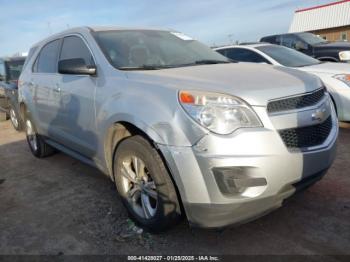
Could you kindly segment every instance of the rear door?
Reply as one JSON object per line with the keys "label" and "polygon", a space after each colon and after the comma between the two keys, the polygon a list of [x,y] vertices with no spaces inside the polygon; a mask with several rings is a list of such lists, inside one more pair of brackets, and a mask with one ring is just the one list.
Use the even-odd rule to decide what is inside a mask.
{"label": "rear door", "polygon": [[[97,139],[95,133],[95,118],[94,101],[97,77],[84,75],[60,74],[56,85],[59,90],[59,95],[54,98],[58,99],[52,102],[55,105],[59,105],[55,113],[54,118],[51,123],[53,132],[52,135],[56,141],[73,150],[87,157],[93,157],[96,151]],[[83,37],[79,35],[69,35],[63,39],[59,60],[79,58],[83,59],[87,65],[95,65],[92,53]]]}
{"label": "rear door", "polygon": [[55,108],[50,102],[57,97],[56,87],[55,85],[58,79],[57,66],[57,62],[61,40],[57,39],[46,44],[40,51],[36,59],[32,69],[32,73],[28,83],[27,84],[32,96],[34,106],[30,109],[32,116],[34,119],[39,132],[40,132],[44,135],[48,135],[51,127],[51,123]]}

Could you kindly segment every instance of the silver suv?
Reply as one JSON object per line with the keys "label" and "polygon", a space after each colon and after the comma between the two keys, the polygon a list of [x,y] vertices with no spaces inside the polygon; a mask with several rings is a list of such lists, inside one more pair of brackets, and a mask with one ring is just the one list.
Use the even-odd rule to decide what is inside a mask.
{"label": "silver suv", "polygon": [[320,80],[312,75],[286,68],[276,68],[266,65],[233,62],[200,43],[179,32],[160,30],[100,27],[71,29],[53,36],[37,44],[31,49],[26,66],[20,77],[19,100],[22,116],[25,120],[27,140],[33,154],[40,158],[48,156],[58,150],[100,169],[115,183],[120,196],[131,216],[144,227],[156,231],[162,230],[176,223],[182,216],[186,216],[191,225],[206,227],[218,227],[250,220],[281,206],[284,200],[300,189],[310,185],[322,177],[333,162],[338,129],[336,116],[328,94]]}

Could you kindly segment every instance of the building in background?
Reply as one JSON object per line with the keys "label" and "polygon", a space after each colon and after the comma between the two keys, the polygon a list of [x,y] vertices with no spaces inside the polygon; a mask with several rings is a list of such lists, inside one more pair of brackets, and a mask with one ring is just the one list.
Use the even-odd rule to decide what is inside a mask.
{"label": "building in background", "polygon": [[296,10],[289,31],[290,33],[301,32],[311,32],[315,34],[319,35],[329,41],[350,41],[350,0],[344,0],[342,1],[334,2],[327,4],[308,8],[304,9]]}

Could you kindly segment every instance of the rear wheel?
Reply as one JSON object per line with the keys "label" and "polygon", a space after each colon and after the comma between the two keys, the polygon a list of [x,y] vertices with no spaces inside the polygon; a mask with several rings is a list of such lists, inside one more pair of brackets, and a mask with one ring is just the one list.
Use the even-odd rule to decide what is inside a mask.
{"label": "rear wheel", "polygon": [[40,135],[38,134],[36,129],[32,121],[28,116],[25,121],[26,129],[26,136],[28,144],[33,155],[38,158],[43,158],[51,155],[55,153],[55,149],[48,145]]}
{"label": "rear wheel", "polygon": [[133,136],[122,141],[117,148],[114,159],[114,170],[116,187],[121,197],[123,202],[132,218],[140,225],[152,231],[161,231],[175,224],[181,217],[181,211],[175,188],[168,172],[158,152],[147,140],[140,136]]}
{"label": "rear wheel", "polygon": [[23,123],[15,109],[12,107],[11,107],[9,112],[10,116],[10,119],[12,124],[15,129],[15,130],[20,131],[23,129]]}

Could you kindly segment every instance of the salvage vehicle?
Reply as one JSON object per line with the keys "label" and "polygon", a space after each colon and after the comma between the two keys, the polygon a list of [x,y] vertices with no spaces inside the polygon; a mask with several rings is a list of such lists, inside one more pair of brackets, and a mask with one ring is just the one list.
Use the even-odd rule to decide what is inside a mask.
{"label": "salvage vehicle", "polygon": [[25,59],[24,55],[19,57],[0,58],[0,113],[4,114],[6,119],[8,115],[14,128],[18,131],[22,130],[23,126],[22,120],[19,116],[18,105],[18,79],[20,75]]}
{"label": "salvage vehicle", "polygon": [[20,77],[19,100],[22,116],[25,120],[27,141],[34,156],[41,158],[48,156],[59,150],[99,169],[113,181],[129,214],[139,224],[150,231],[161,231],[175,224],[184,216],[194,226],[213,228],[249,221],[281,206],[284,200],[294,194],[297,190],[312,184],[323,176],[334,160],[338,130],[337,118],[328,93],[319,78],[296,70],[249,63],[235,63],[181,32],[164,30],[110,27],[78,27],[52,36],[34,45],[30,51],[29,60]]}
{"label": "salvage vehicle", "polygon": [[296,50],[304,53],[317,59],[322,61],[337,62],[350,62],[350,43],[344,41],[338,42],[330,42],[317,35],[307,32],[303,32],[301,33],[292,33],[276,35],[268,36],[261,38],[259,42],[267,42],[273,44],[282,45]]}
{"label": "salvage vehicle", "polygon": [[338,117],[339,121],[350,121],[350,65],[345,63],[326,62],[315,59],[295,50],[288,48],[282,46],[264,43],[258,43],[247,45],[229,46],[217,48],[215,50],[229,58],[237,61],[259,63],[265,63],[277,66],[289,67],[313,74],[319,77],[325,85],[333,101]]}

